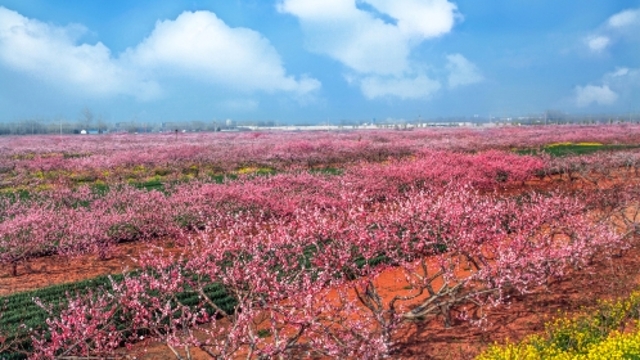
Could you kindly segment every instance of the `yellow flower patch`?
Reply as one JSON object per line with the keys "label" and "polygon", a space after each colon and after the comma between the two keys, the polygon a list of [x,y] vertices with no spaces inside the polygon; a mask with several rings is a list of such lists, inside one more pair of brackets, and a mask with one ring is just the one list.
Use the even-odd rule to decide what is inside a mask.
{"label": "yellow flower patch", "polygon": [[603,146],[603,144],[602,143],[594,142],[580,142],[575,145],[582,146]]}
{"label": "yellow flower patch", "polygon": [[556,142],[558,143],[553,143],[545,145],[545,148],[550,148],[568,146],[603,146],[603,144],[602,143],[594,142],[581,142],[577,143],[567,142]]}
{"label": "yellow flower patch", "polygon": [[569,146],[574,144],[570,142],[559,142],[555,143],[548,144],[544,147],[549,148],[563,146]]}
{"label": "yellow flower patch", "polygon": [[[572,359],[580,360],[595,359],[640,359],[640,327],[638,321],[640,306],[640,290],[632,293],[629,297],[616,302],[602,301],[597,311],[593,311],[588,315],[584,315],[573,318],[561,318],[547,324],[545,334],[529,336],[520,343],[512,343],[508,341],[505,345],[494,344],[476,359],[483,360],[549,359],[557,360]],[[630,319],[634,319],[634,330],[629,333],[622,333],[617,330],[628,324]]]}

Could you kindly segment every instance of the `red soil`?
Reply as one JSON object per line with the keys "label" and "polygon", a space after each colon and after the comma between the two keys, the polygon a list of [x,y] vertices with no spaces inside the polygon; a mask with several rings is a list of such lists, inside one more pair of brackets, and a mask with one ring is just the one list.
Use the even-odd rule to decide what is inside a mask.
{"label": "red soil", "polygon": [[[79,281],[96,277],[102,275],[123,273],[126,269],[131,270],[135,265],[133,258],[155,245],[145,242],[134,242],[119,245],[115,247],[110,260],[101,260],[95,255],[87,255],[70,257],[55,255],[30,259],[29,262],[18,266],[18,276],[11,276],[10,267],[0,265],[0,296],[31,290],[54,285]],[[167,248],[170,243],[165,241],[154,243]]]}
{"label": "red soil", "polygon": [[612,299],[624,297],[640,286],[640,239],[634,239],[634,247],[621,256],[610,261],[597,262],[584,269],[570,273],[564,279],[553,282],[533,293],[513,298],[511,303],[487,311],[487,324],[482,328],[462,322],[446,329],[441,321],[426,323],[415,322],[404,327],[398,337],[401,351],[397,354],[399,358],[414,359],[471,359],[487,346],[496,342],[503,342],[507,339],[517,341],[530,334],[544,331],[544,323],[557,316],[567,314],[573,314],[596,305],[599,300]]}
{"label": "red soil", "polygon": [[[396,335],[399,350],[393,357],[407,359],[471,359],[491,343],[522,339],[527,335],[544,330],[544,323],[553,317],[564,314],[572,314],[596,305],[598,300],[618,298],[627,295],[640,286],[640,239],[635,238],[633,247],[621,256],[610,261],[598,261],[584,269],[571,273],[562,280],[553,282],[531,294],[514,298],[510,303],[487,311],[487,324],[482,328],[460,322],[447,329],[439,319],[426,322],[407,323]],[[134,266],[132,258],[149,248],[151,244],[139,242],[119,245],[112,259],[101,261],[94,256],[82,256],[71,258],[56,256],[45,257],[31,260],[28,266],[19,267],[19,276],[10,277],[9,268],[0,266],[0,296],[52,285],[83,280],[101,275],[119,273]],[[402,270],[392,268],[385,270],[375,281],[381,295],[386,302],[396,295],[407,291]],[[140,359],[175,359],[166,346],[145,341],[130,351],[128,355]],[[519,190],[532,189],[575,188],[581,186],[557,179],[534,181],[518,186]],[[194,351],[194,359],[205,358],[202,353]],[[517,191],[514,186],[502,191],[509,193]],[[164,242],[164,247],[170,247],[170,243]],[[636,181],[627,177],[626,181]]]}
{"label": "red soil", "polygon": [[[407,359],[472,359],[490,344],[507,340],[517,341],[532,333],[539,333],[544,330],[544,323],[557,316],[575,314],[595,306],[599,300],[621,298],[640,287],[640,239],[634,239],[634,246],[621,256],[610,261],[597,262],[582,270],[574,271],[562,280],[555,281],[533,293],[513,298],[511,303],[487,310],[487,323],[481,327],[462,322],[456,323],[451,328],[446,328],[440,319],[424,322],[406,323],[395,336],[399,348],[392,358]],[[386,303],[396,295],[407,293],[406,284],[402,270],[391,267],[379,275],[374,282],[381,296]],[[146,341],[135,346],[127,354],[138,359],[162,359],[171,360],[175,358],[165,345]],[[207,359],[206,355],[196,349],[192,349],[193,359]],[[327,300],[334,296],[336,292],[329,292]]]}
{"label": "red soil", "polygon": [[[489,344],[507,339],[518,340],[529,334],[542,331],[547,320],[561,314],[571,314],[595,305],[597,300],[617,298],[624,296],[640,286],[640,245],[636,239],[636,245],[620,257],[608,262],[600,262],[580,271],[575,271],[563,280],[552,283],[546,288],[531,294],[513,299],[511,303],[488,311],[488,324],[484,329],[464,323],[459,323],[448,329],[438,320],[406,324],[397,335],[400,350],[396,357],[407,359],[470,359]],[[148,248],[148,243],[120,244],[118,254],[109,260],[99,261],[93,256],[86,256],[69,259],[55,256],[37,259],[31,262],[31,272],[22,271],[18,277],[9,276],[7,268],[0,278],[0,294],[5,294],[91,278],[100,275],[119,272],[133,265],[132,256]],[[381,295],[386,302],[394,296],[406,292],[404,278],[400,269],[391,268],[383,272],[375,281]],[[130,354],[141,359],[176,359],[163,344],[144,343],[135,347]],[[194,351],[195,358],[205,358],[202,353]]]}
{"label": "red soil", "polygon": [[[102,275],[119,273],[128,268],[132,268],[134,264],[131,258],[148,249],[151,245],[144,242],[132,242],[118,245],[111,258],[107,260],[100,260],[94,255],[68,257],[60,256],[49,256],[29,260],[29,263],[18,267],[18,276],[11,276],[9,267],[0,263],[0,296],[6,295],[18,292],[32,290],[42,287],[87,279]],[[551,190],[555,189],[570,190],[594,185],[579,179],[570,182],[563,174],[551,177],[530,180],[523,184],[519,183],[506,184],[499,192],[506,195],[511,195],[532,190]],[[627,171],[612,171],[605,179],[601,176],[597,186],[602,188],[623,183],[636,182],[640,180]],[[165,248],[174,246],[169,240],[153,242]]]}

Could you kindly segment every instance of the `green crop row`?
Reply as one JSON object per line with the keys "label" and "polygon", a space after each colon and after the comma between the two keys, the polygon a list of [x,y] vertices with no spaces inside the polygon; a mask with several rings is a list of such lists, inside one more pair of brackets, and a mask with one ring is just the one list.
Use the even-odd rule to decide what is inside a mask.
{"label": "green crop row", "polygon": [[[66,303],[67,295],[82,294],[99,291],[100,289],[107,290],[111,288],[111,282],[107,276],[101,276],[96,278],[83,281],[52,286],[36,290],[0,297],[0,307],[2,311],[2,317],[0,317],[0,331],[9,337],[4,340],[8,343],[15,341],[18,349],[24,351],[1,355],[1,360],[25,359],[26,357],[23,352],[28,352],[30,348],[30,334],[34,331],[44,329],[46,325],[46,319],[51,316],[32,300],[38,298],[44,303],[52,306],[55,311],[59,311]],[[213,283],[204,288],[205,292],[215,304],[226,312],[232,313],[235,306],[235,299],[227,294],[221,284]],[[198,294],[192,291],[186,291],[176,295],[178,300],[185,305],[195,307],[201,304]],[[112,275],[112,279],[117,282],[122,281],[123,275]],[[214,308],[208,307],[209,314],[214,314]]]}
{"label": "green crop row", "polygon": [[[156,177],[143,181],[129,181],[125,184],[142,190],[153,191],[160,191],[165,193],[169,192],[172,186],[189,181],[189,179],[175,180],[168,180]],[[33,190],[29,190],[22,188],[17,188],[13,190],[7,189],[0,191],[0,197],[8,198],[12,202],[29,200],[33,200],[34,195],[42,192],[37,189]],[[82,182],[82,185],[88,185],[95,194],[104,195],[108,193],[112,186],[122,186],[122,183],[108,183],[99,180],[95,181],[88,181]],[[220,184],[239,179],[239,175],[235,173],[228,173],[224,174],[215,174],[197,178],[201,181]],[[338,176],[344,173],[343,169],[327,167],[328,168],[316,168],[307,170],[310,174],[319,175]],[[246,172],[242,174],[248,177],[268,176],[275,175],[282,172],[271,169],[258,169],[252,172]]]}
{"label": "green crop row", "polygon": [[[65,305],[68,295],[94,293],[101,289],[108,291],[111,287],[111,282],[107,276],[102,276],[88,280],[52,286],[32,291],[18,293],[0,298],[0,305],[3,310],[0,319],[0,332],[9,335],[8,341],[17,341],[19,349],[28,352],[30,348],[30,334],[35,330],[45,329],[46,319],[51,316],[32,300],[36,298],[40,299],[43,303],[51,305],[55,311],[60,311]],[[204,288],[206,294],[219,308],[228,313],[233,313],[235,306],[235,299],[227,294],[222,285],[217,283],[211,283]],[[188,290],[176,296],[182,304],[193,307],[201,306],[202,302],[197,292]],[[303,252],[298,260],[300,266],[306,269],[311,269],[312,259],[320,249],[316,246],[309,246]],[[387,256],[379,255],[368,260],[361,256],[355,259],[356,267],[362,267],[367,264],[373,266],[388,261]],[[25,354],[16,352],[12,354],[2,354],[1,360],[25,359]],[[123,275],[111,275],[112,281],[119,282],[123,280]],[[206,309],[211,315],[215,312],[214,308],[207,304]],[[348,278],[353,276],[347,273]]]}
{"label": "green crop row", "polygon": [[554,157],[558,157],[582,155],[586,155],[603,151],[619,151],[640,148],[640,145],[624,145],[610,144],[588,143],[562,143],[558,144],[550,144],[541,148],[536,148],[520,149],[516,150],[517,153],[523,155],[537,155],[543,153],[549,154]]}

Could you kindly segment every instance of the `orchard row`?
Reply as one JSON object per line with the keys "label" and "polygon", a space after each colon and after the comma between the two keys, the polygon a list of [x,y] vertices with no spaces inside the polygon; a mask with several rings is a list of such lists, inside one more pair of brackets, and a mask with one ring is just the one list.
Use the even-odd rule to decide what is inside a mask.
{"label": "orchard row", "polygon": [[199,228],[212,219],[222,222],[219,226],[224,227],[239,214],[249,214],[259,219],[286,217],[301,208],[333,210],[362,206],[369,208],[377,203],[393,200],[403,195],[404,191],[412,187],[439,188],[451,183],[460,183],[479,188],[490,189],[510,181],[523,181],[544,167],[544,163],[537,158],[493,151],[472,155],[450,152],[428,152],[412,160],[404,160],[383,164],[366,164],[351,168],[339,177],[304,172],[281,174],[268,177],[255,177],[247,176],[220,184],[195,181],[177,184],[163,191],[148,191],[125,185],[116,185],[103,192],[86,186],[76,189],[65,188],[32,193],[24,197],[17,195],[0,198],[0,257],[5,264],[13,264],[13,273],[17,272],[17,265],[34,256],[58,253],[71,255],[92,252],[108,258],[111,246],[117,242],[179,236],[181,231]]}
{"label": "orchard row", "polygon": [[258,218],[285,217],[301,208],[338,209],[361,206],[368,208],[403,196],[407,189],[435,189],[460,184],[486,191],[520,184],[535,177],[564,176],[570,179],[590,180],[594,184],[611,176],[636,176],[640,165],[640,152],[603,153],[586,156],[553,159],[518,155],[508,152],[491,150],[474,154],[446,151],[423,150],[409,159],[388,161],[384,163],[361,163],[348,168],[339,176],[329,176],[321,173],[293,172],[264,177],[245,175],[236,180],[219,183],[202,181],[168,184],[164,191],[148,191],[123,184],[117,184],[107,188],[83,186],[77,189],[62,187],[50,190],[23,194],[14,193],[0,197],[0,257],[4,264],[11,264],[14,276],[19,264],[40,255],[97,253],[102,258],[108,258],[113,245],[120,242],[180,236],[181,232],[200,228],[211,219],[219,219],[222,227],[240,213],[247,213]]}
{"label": "orchard row", "polygon": [[[482,322],[487,308],[528,293],[594,261],[611,259],[629,246],[629,237],[637,231],[636,215],[624,232],[616,231],[611,222],[621,218],[639,195],[636,187],[614,191],[583,192],[580,197],[530,193],[515,197],[482,194],[466,185],[452,183],[445,188],[410,188],[374,204],[356,201],[349,206],[298,207],[285,216],[259,216],[243,210],[231,216],[216,214],[203,224],[203,229],[182,237],[182,252],[178,255],[149,252],[138,260],[139,271],[101,293],[69,298],[69,308],[48,321],[46,327],[33,334],[34,358],[60,356],[114,356],[122,345],[137,343],[141,332],[175,350],[198,348],[214,358],[307,358],[315,356],[371,358],[383,358],[398,350],[395,333],[407,322],[441,319],[447,327],[458,321]],[[389,266],[402,269],[407,293],[383,300],[373,279]],[[233,312],[222,310],[203,290],[215,282],[238,302]],[[198,306],[188,306],[175,297],[185,293],[199,294]]]}
{"label": "orchard row", "polygon": [[640,145],[640,127],[633,125],[619,126],[577,126],[481,129],[440,129],[408,131],[381,131],[297,133],[270,132],[184,134],[133,135],[12,137],[2,138],[0,142],[0,190],[9,191],[24,189],[76,186],[82,184],[136,182],[162,179],[168,181],[199,179],[236,172],[249,172],[261,169],[271,172],[277,172],[324,167],[341,167],[362,162],[378,162],[409,157],[424,151],[445,151],[471,152],[498,149],[508,151],[515,149],[530,151],[552,144],[578,144],[585,141],[607,146]]}
{"label": "orchard row", "polygon": [[[46,298],[34,300],[50,317],[44,324],[28,332],[30,358],[118,357],[123,346],[135,345],[141,336],[163,342],[179,358],[195,348],[215,358],[305,358],[319,356],[342,358],[385,358],[398,350],[397,333],[408,322],[438,320],[449,326],[460,321],[485,322],[486,309],[528,293],[594,261],[607,260],[627,249],[638,231],[640,188],[637,183],[640,153],[633,149],[566,157],[518,155],[510,147],[544,150],[550,143],[639,144],[640,127],[623,126],[548,128],[299,134],[253,133],[249,134],[169,135],[142,137],[88,137],[69,140],[69,151],[49,144],[56,138],[11,138],[11,155],[3,158],[2,180],[14,184],[30,184],[33,179],[51,181],[37,191],[7,192],[0,198],[0,260],[16,274],[21,265],[40,255],[96,253],[108,259],[119,242],[172,238],[179,247],[173,251],[153,250],[138,257],[136,271],[87,294],[69,294],[66,306],[51,305]],[[406,292],[384,299],[374,280],[378,274],[392,267],[401,270]],[[119,177],[137,172],[135,180],[147,180],[148,170],[160,168],[168,171],[160,176],[161,190],[138,189]],[[64,180],[79,172],[119,174],[100,185],[69,186]],[[232,310],[220,306],[209,290],[220,285],[236,304]],[[9,337],[0,327],[0,351],[20,351]],[[307,170],[335,166],[341,168],[332,174]],[[570,185],[567,192],[548,190],[557,183]],[[211,175],[235,173],[218,183]],[[270,176],[255,176],[261,166],[270,170]],[[119,144],[106,147],[108,138]]]}

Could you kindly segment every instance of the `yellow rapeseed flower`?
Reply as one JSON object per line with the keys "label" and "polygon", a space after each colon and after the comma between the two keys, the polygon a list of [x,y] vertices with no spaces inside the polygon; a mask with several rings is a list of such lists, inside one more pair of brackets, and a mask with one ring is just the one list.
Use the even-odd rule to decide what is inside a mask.
{"label": "yellow rapeseed flower", "polygon": [[545,335],[532,335],[519,343],[512,343],[508,342],[504,345],[494,344],[476,358],[482,360],[542,359],[558,360],[571,359],[579,360],[604,359],[640,359],[640,328],[638,319],[634,321],[635,329],[633,333],[620,333],[617,329],[622,328],[630,318],[637,318],[640,310],[640,291],[635,291],[628,297],[617,302],[607,301],[601,301],[597,310],[590,315],[584,315],[573,318],[559,318],[547,324]]}

